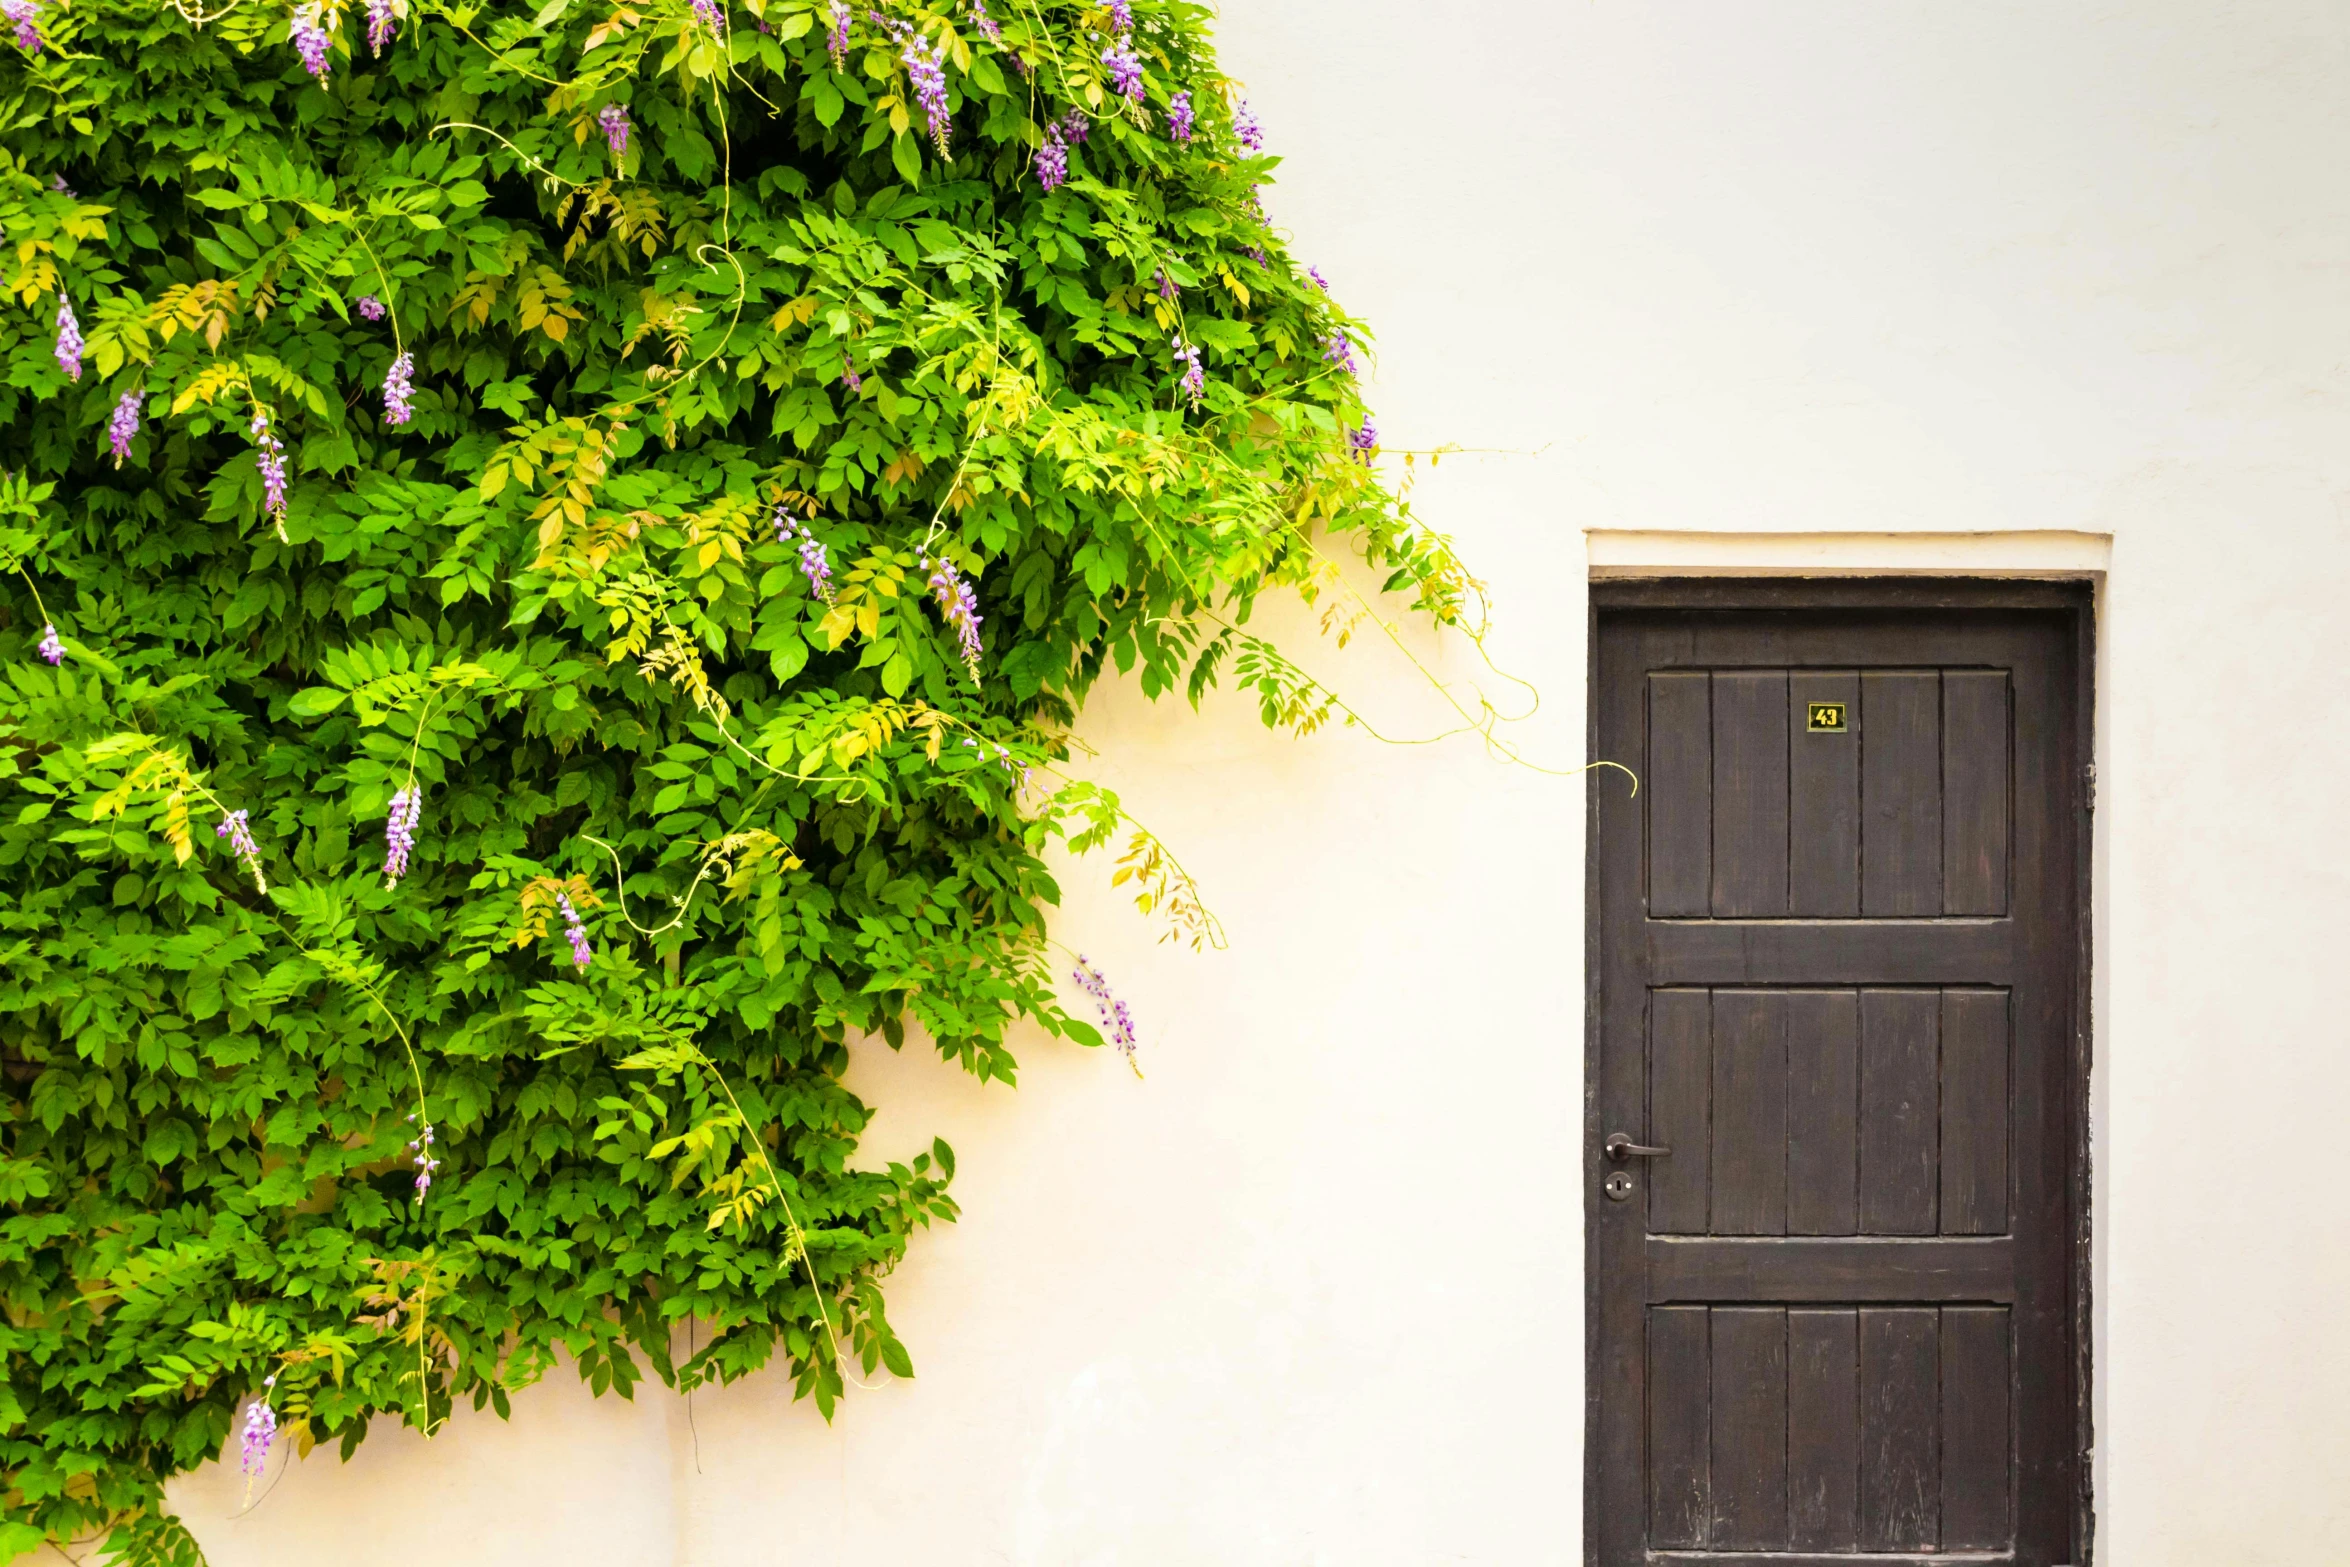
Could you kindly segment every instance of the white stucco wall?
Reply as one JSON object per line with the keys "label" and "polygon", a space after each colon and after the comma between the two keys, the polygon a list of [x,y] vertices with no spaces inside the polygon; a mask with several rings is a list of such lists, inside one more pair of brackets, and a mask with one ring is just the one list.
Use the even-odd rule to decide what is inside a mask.
{"label": "white stucco wall", "polygon": [[[1418,497],[1495,584],[1499,652],[1545,694],[1518,742],[1545,761],[1580,757],[1588,573],[1629,563],[2073,569],[2106,561],[2100,668],[2097,1196],[2100,1561],[2126,1567],[2338,1563],[2350,1538],[2350,1204],[2339,1168],[2350,1067],[2340,976],[2350,865],[2344,725],[2350,589],[2350,9],[2323,2],[1740,0],[1230,0],[1222,45],[1288,163],[1270,209],[1382,336],[1376,398],[1388,443],[1541,450],[1446,461]],[[1019,1091],[982,1090],[919,1051],[861,1053],[852,1081],[881,1107],[872,1156],[953,1141],[965,1222],[917,1243],[891,1298],[921,1378],[852,1398],[829,1430],[779,1380],[628,1405],[550,1382],[520,1399],[511,1425],[464,1417],[431,1443],[380,1433],[348,1467],[321,1453],[238,1517],[239,1483],[210,1471],[175,1492],[219,1567],[293,1563],[1022,1564],[1562,1563],[1580,1559],[1583,1323],[1579,1217],[1582,786],[1496,765],[1471,745],[1386,750],[1357,735],[1270,738],[1236,700],[1198,719],[1112,692],[1086,714],[1104,774],[1198,871],[1234,938],[1221,956],[1159,947],[1094,865],[1073,869],[1062,932],[1090,951],[1144,1019],[1146,1083],[1104,1055],[1030,1044]],[[1307,645],[1307,662],[1405,731],[1436,716],[1390,652]],[[1795,544],[1733,537],[1768,531],[1876,536]]]}

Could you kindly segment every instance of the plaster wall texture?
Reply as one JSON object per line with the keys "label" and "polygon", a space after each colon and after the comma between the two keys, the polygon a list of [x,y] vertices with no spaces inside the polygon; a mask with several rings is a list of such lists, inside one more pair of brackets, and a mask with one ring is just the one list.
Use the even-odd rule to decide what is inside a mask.
{"label": "plaster wall texture", "polygon": [[[2095,1099],[2099,1561],[2130,1567],[2343,1561],[2350,1474],[2350,1201],[2339,1168],[2350,1066],[2339,954],[2350,880],[2344,701],[2350,597],[2350,11],[2325,3],[1793,0],[1576,1],[1227,0],[1221,45],[1287,161],[1269,208],[1382,337],[1374,398],[1390,448],[1457,442],[1539,456],[1457,456],[1421,479],[1419,503],[1496,585],[1498,657],[1544,693],[1514,743],[1553,766],[1581,758],[1588,576],[1655,569],[2101,571]],[[246,1509],[235,1476],[207,1470],[174,1493],[219,1567],[386,1563],[1518,1564],[1580,1560],[1584,1334],[1580,1192],[1583,784],[1495,763],[1472,742],[1399,749],[1348,731],[1301,742],[1262,733],[1244,702],[1213,700],[1203,720],[1111,690],[1084,717],[1104,778],[1188,858],[1231,931],[1221,955],[1161,947],[1092,863],[1070,867],[1060,931],[1092,954],[1144,1019],[1143,1082],[1104,1055],[1032,1041],[1018,1092],[979,1088],[922,1051],[861,1050],[851,1081],[881,1108],[868,1155],[898,1157],[944,1134],[960,1153],[963,1223],[917,1242],[891,1298],[920,1380],[852,1396],[829,1430],[775,1376],[694,1397],[594,1401],[562,1379],[520,1397],[512,1424],[462,1417],[431,1443],[379,1433],[347,1467],[320,1453]],[[1400,733],[1431,733],[1446,717],[1390,647],[1314,645],[1304,612],[1286,621],[1309,663]],[[1411,634],[1438,671],[1515,699],[1457,643]]]}

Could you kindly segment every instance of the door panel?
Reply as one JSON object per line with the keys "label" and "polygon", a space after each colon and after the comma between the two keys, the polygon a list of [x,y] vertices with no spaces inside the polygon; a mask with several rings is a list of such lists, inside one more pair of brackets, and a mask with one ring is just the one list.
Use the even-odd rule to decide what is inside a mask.
{"label": "door panel", "polygon": [[1640,792],[1594,789],[1592,942],[1597,1000],[1588,1129],[1593,1358],[1588,1555],[1600,1567],[1672,1562],[1730,1567],[1989,1562],[2041,1567],[2080,1562],[2070,1265],[2079,720],[2070,613],[2001,610],[1602,610],[1598,613],[1594,755],[1643,760]]}
{"label": "door panel", "polygon": [[[1830,670],[1717,668],[1655,672],[1648,676],[1649,742],[1644,788],[1651,796],[1648,910],[1654,918],[1997,916],[2007,912],[2012,723],[2006,670]],[[1820,704],[1841,707],[1841,728],[1814,731],[1808,715]]]}
{"label": "door panel", "polygon": [[2006,1549],[2015,1535],[2007,1481],[2013,1464],[2007,1392],[2012,1371],[2007,1307],[1781,1307],[1666,1305],[1649,1308],[1647,1340],[1650,1544],[1667,1549],[1878,1553]]}

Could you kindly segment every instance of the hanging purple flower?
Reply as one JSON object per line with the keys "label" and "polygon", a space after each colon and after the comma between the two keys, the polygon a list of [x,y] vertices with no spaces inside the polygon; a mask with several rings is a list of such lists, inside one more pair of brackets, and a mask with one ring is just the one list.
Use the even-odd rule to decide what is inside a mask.
{"label": "hanging purple flower", "polygon": [[[435,1133],[432,1124],[427,1120],[422,1123],[419,1137],[406,1145],[415,1168],[414,1189],[415,1200],[420,1206],[424,1201],[431,1186],[434,1172],[441,1167],[435,1152]],[[417,1118],[413,1113],[406,1118],[412,1124],[416,1124]]]}
{"label": "hanging purple flower", "polygon": [[291,36],[304,67],[324,86],[329,72],[332,38],[322,24],[322,6],[318,0],[313,0],[295,9],[290,27]]}
{"label": "hanging purple flower", "polygon": [[367,0],[368,27],[367,37],[372,55],[380,57],[383,50],[391,41],[396,31],[397,14],[394,0]]}
{"label": "hanging purple flower", "polygon": [[597,115],[597,122],[606,137],[609,151],[616,160],[626,153],[632,123],[625,108],[616,102],[604,106]]}
{"label": "hanging purple flower", "polygon": [[1360,366],[1353,347],[1346,333],[1342,330],[1336,330],[1324,338],[1324,360],[1338,366],[1344,375],[1357,376],[1360,372]]}
{"label": "hanging purple flower", "polygon": [[1041,188],[1048,195],[1068,180],[1069,146],[1058,123],[1047,127],[1044,133],[1043,144],[1036,155],[1034,165]]}
{"label": "hanging purple flower", "polygon": [[44,660],[54,666],[62,662],[66,650],[52,622],[45,623],[42,637],[37,645],[37,651]]}
{"label": "hanging purple flower", "polygon": [[593,953],[584,924],[568,896],[558,894],[558,904],[566,925],[566,935],[571,948],[572,958],[576,968],[584,970],[592,962]]}
{"label": "hanging purple flower", "polygon": [[1176,363],[1184,367],[1180,382],[1181,390],[1190,400],[1195,411],[1200,407],[1204,391],[1205,379],[1198,345],[1187,343],[1179,334],[1173,340],[1173,350]]}
{"label": "hanging purple flower", "polygon": [[1131,1066],[1138,1041],[1132,1018],[1125,1003],[1113,995],[1103,976],[1081,953],[1071,977],[1081,990],[1094,1000],[1109,1041],[1125,1055]]}
{"label": "hanging purple flower", "polygon": [[1191,93],[1187,90],[1177,92],[1169,102],[1169,126],[1171,134],[1179,143],[1188,144],[1193,137],[1195,120]]}
{"label": "hanging purple flower", "polygon": [[359,297],[355,303],[355,308],[362,319],[371,322],[378,322],[384,319],[387,309],[378,297],[371,294]]}
{"label": "hanging purple flower", "polygon": [[927,583],[933,594],[943,621],[957,634],[961,657],[975,685],[980,681],[979,661],[983,650],[980,631],[981,617],[978,612],[975,593],[950,562],[942,557],[934,561],[924,553],[919,563],[930,570]]}
{"label": "hanging purple flower", "polygon": [[692,10],[696,20],[715,34],[723,36],[726,24],[725,14],[717,0],[692,0]]}
{"label": "hanging purple flower", "polygon": [[383,388],[386,424],[393,427],[405,426],[413,418],[413,355],[404,351],[394,360],[387,373]]}
{"label": "hanging purple flower", "polygon": [[119,470],[130,451],[131,444],[139,430],[144,394],[135,389],[123,394],[112,413],[109,424],[108,437],[115,467]]}
{"label": "hanging purple flower", "polygon": [[26,55],[37,56],[43,52],[44,42],[38,27],[37,19],[40,8],[38,0],[0,0],[0,14],[15,25],[15,43]]}
{"label": "hanging purple flower", "polygon": [[946,83],[938,51],[917,33],[909,30],[900,56],[907,68],[917,101],[925,115],[930,134],[942,157],[947,156],[951,126]]}
{"label": "hanging purple flower", "polygon": [[1238,106],[1235,115],[1235,131],[1242,145],[1251,152],[1262,152],[1265,142],[1264,134],[1247,101],[1243,99]]}
{"label": "hanging purple flower", "polygon": [[265,488],[264,511],[272,520],[277,536],[281,542],[287,541],[285,526],[288,474],[284,445],[272,433],[266,411],[256,406],[250,428],[257,450],[257,463]]}
{"label": "hanging purple flower", "polygon": [[1361,425],[1348,434],[1350,452],[1359,461],[1368,464],[1379,443],[1379,433],[1373,420],[1367,414]]}
{"label": "hanging purple flower", "polygon": [[1328,281],[1319,271],[1317,267],[1308,266],[1308,277],[1324,292],[1328,292],[1330,288]]}
{"label": "hanging purple flower", "polygon": [[861,392],[862,377],[853,364],[844,360],[842,374],[842,379],[853,394]]}
{"label": "hanging purple flower", "polygon": [[1086,114],[1081,110],[1072,108],[1058,124],[1065,139],[1072,146],[1085,144],[1091,123]]}
{"label": "hanging purple flower", "polygon": [[969,13],[972,24],[990,42],[999,44],[1003,41],[1000,26],[989,14],[984,0],[970,0]]}
{"label": "hanging purple flower", "polygon": [[845,68],[845,58],[850,39],[851,11],[845,0],[834,0],[831,10],[831,29],[827,37],[826,46],[835,69]]}
{"label": "hanging purple flower", "polygon": [[799,567],[813,595],[827,604],[833,602],[834,592],[831,582],[832,573],[826,548],[803,524],[796,523],[784,505],[779,504],[772,515],[778,543],[789,543],[796,538]]}
{"label": "hanging purple flower", "polygon": [[56,336],[53,353],[59,366],[72,379],[78,381],[81,372],[84,341],[77,319],[69,301],[61,297],[56,323]]}
{"label": "hanging purple flower", "polygon": [[51,189],[55,192],[66,195],[70,198],[78,199],[78,194],[66,181],[62,175],[55,175],[52,180]]}
{"label": "hanging purple flower", "polygon": [[242,1470],[249,1482],[263,1472],[274,1443],[278,1421],[269,1399],[277,1377],[274,1373],[263,1382],[263,1389],[248,1405],[240,1442]]}
{"label": "hanging purple flower", "polygon": [[1138,104],[1144,96],[1144,71],[1142,62],[1126,34],[1121,34],[1109,43],[1102,53],[1101,62],[1108,74],[1114,92]]}
{"label": "hanging purple flower", "polygon": [[1179,286],[1167,271],[1162,267],[1157,270],[1155,280],[1155,290],[1162,301],[1171,303],[1177,299],[1180,291]]}
{"label": "hanging purple flower", "polygon": [[395,793],[391,801],[386,829],[386,854],[384,869],[387,879],[387,890],[394,887],[407,872],[421,815],[421,791],[412,783]]}
{"label": "hanging purple flower", "polygon": [[227,839],[234,854],[254,879],[257,891],[266,893],[267,886],[260,862],[258,847],[249,829],[249,811],[241,809],[227,813],[216,829],[216,837]]}

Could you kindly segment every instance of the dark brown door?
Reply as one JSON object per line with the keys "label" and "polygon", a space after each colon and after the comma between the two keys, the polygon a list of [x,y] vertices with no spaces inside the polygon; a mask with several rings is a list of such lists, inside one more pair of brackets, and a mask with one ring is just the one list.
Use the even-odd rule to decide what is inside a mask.
{"label": "dark brown door", "polygon": [[[1847,607],[1801,608],[1802,588],[1722,585],[1678,594],[1725,608],[1673,607],[1663,588],[1597,590],[1596,755],[1633,764],[1641,789],[1594,785],[1594,1051],[1587,1108],[1593,1342],[1588,1554],[1600,1567],[2083,1562],[2074,1294],[2079,854],[2083,789],[2079,610],[1929,607],[1967,592],[1837,589]],[[2065,590],[2027,586],[1978,596],[2061,604]]]}

